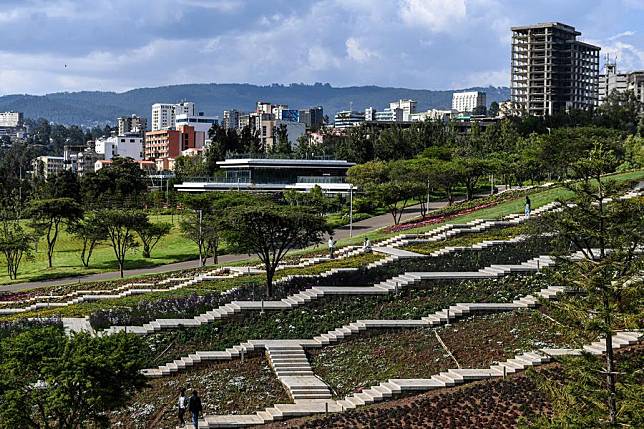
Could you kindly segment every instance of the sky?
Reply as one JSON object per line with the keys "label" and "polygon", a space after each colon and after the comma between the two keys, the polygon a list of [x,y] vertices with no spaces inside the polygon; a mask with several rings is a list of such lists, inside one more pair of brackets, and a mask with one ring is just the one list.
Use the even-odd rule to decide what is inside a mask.
{"label": "sky", "polygon": [[604,54],[616,55],[619,70],[644,69],[644,0],[246,0],[0,0],[0,95],[20,93],[41,94],[63,91],[94,90],[124,91],[129,89],[186,83],[251,83],[255,84],[327,82],[334,86],[373,85],[422,89],[446,89],[476,86],[509,86],[511,26],[556,21],[575,26],[582,34],[582,40],[600,45]]}

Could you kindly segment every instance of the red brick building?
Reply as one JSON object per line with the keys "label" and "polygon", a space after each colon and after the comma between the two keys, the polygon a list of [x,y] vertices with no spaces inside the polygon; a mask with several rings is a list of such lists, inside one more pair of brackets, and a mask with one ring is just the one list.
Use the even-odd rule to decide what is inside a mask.
{"label": "red brick building", "polygon": [[170,158],[175,158],[181,155],[181,151],[191,148],[196,148],[198,144],[197,134],[192,126],[184,125],[177,130],[159,130],[146,132],[145,147],[145,159]]}

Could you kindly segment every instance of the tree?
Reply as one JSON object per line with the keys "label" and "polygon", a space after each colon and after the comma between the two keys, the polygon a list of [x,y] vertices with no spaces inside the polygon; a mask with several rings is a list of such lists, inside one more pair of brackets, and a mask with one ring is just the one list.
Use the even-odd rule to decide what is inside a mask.
{"label": "tree", "polygon": [[336,156],[341,159],[360,164],[365,163],[374,159],[374,143],[375,138],[373,129],[364,125],[350,128],[347,132],[345,137],[339,138],[336,147]]}
{"label": "tree", "polygon": [[160,239],[170,233],[173,224],[167,223],[153,223],[149,221],[148,222],[137,225],[135,229],[143,245],[143,258],[151,258],[151,252],[158,243]]}
{"label": "tree", "polygon": [[[603,422],[613,426],[619,423],[629,423],[621,420],[629,413],[621,413],[617,399],[629,396],[628,391],[636,387],[629,386],[624,378],[618,383],[612,344],[612,336],[616,330],[636,327],[641,319],[641,303],[644,298],[641,271],[644,267],[643,259],[636,254],[644,239],[644,203],[641,199],[623,200],[616,198],[620,192],[619,187],[602,175],[613,170],[617,162],[613,154],[599,145],[592,150],[588,157],[573,163],[572,167],[574,176],[580,182],[565,185],[575,194],[571,200],[561,201],[561,211],[544,217],[540,222],[539,230],[553,232],[562,250],[571,248],[582,252],[585,257],[582,261],[573,265],[570,271],[561,276],[561,281],[570,283],[583,293],[573,300],[565,300],[561,305],[560,317],[571,330],[603,336],[606,340],[604,366],[591,356],[584,356],[567,364],[572,373],[583,374],[584,378],[572,381],[578,385],[574,395],[564,395],[569,389],[550,389],[556,401],[567,403],[552,420],[558,425],[573,424],[565,427],[585,427],[589,424]],[[577,396],[582,385],[585,394]],[[602,371],[596,371],[599,365]]]}
{"label": "tree", "polygon": [[70,170],[64,170],[47,180],[46,191],[49,198],[62,198],[69,197],[80,203],[81,199],[80,184],[77,175]]}
{"label": "tree", "polygon": [[374,161],[359,165],[349,168],[348,175],[349,182],[363,190],[370,198],[388,210],[392,216],[395,224],[399,223],[403,213],[412,198],[424,192],[425,187],[417,183],[409,181],[407,175],[408,171],[405,167],[404,161],[399,161],[386,163],[381,161]]}
{"label": "tree", "polygon": [[138,207],[142,205],[147,187],[146,177],[138,164],[130,159],[116,158],[111,164],[95,173],[90,173],[83,176],[81,183],[81,189],[85,206],[101,209],[106,207],[123,208],[129,208]]}
{"label": "tree", "polygon": [[261,201],[255,204],[240,206],[230,209],[227,217],[228,225],[226,233],[226,240],[242,250],[256,254],[264,265],[266,272],[266,292],[269,297],[273,295],[272,283],[276,268],[289,250],[320,242],[324,233],[331,232],[324,217],[304,207],[290,207],[280,206],[274,203]]}
{"label": "tree", "polygon": [[490,117],[494,117],[498,116],[499,112],[499,103],[495,101],[492,101],[488,110],[488,114]]}
{"label": "tree", "polygon": [[80,256],[82,263],[85,268],[89,267],[91,257],[95,248],[99,243],[107,238],[107,232],[104,224],[95,213],[90,213],[85,215],[85,217],[72,222],[68,227],[68,231],[83,242]]}
{"label": "tree", "polygon": [[474,194],[475,189],[481,176],[487,174],[490,170],[490,163],[486,160],[475,158],[455,158],[453,162],[457,170],[462,182],[466,189],[466,197],[468,201],[472,199]]}
{"label": "tree", "polygon": [[474,108],[472,112],[472,115],[486,115],[487,111],[487,110],[486,106],[478,106]]}
{"label": "tree", "polygon": [[46,327],[28,330],[0,341],[0,428],[69,429],[84,427],[109,427],[108,412],[125,405],[134,391],[145,386],[145,377],[139,372],[145,362],[143,341],[135,335],[119,334],[110,336],[94,337],[84,333],[68,337],[59,327]]}
{"label": "tree", "polygon": [[79,204],[71,198],[53,198],[32,201],[28,209],[28,215],[31,219],[31,227],[40,235],[45,235],[47,240],[48,248],[47,247],[48,265],[51,269],[53,256],[61,224],[65,223],[69,224],[83,216],[83,211]]}
{"label": "tree", "polygon": [[7,269],[10,279],[16,279],[20,264],[23,258],[32,258],[34,237],[24,231],[18,220],[3,218],[0,222],[0,251],[4,256],[7,265]]}
{"label": "tree", "polygon": [[623,91],[613,90],[606,98],[603,104],[600,106],[599,111],[605,126],[620,129],[633,133],[637,130],[638,119],[642,106],[635,93],[631,90]]}
{"label": "tree", "polygon": [[128,209],[105,209],[97,213],[109,239],[118,264],[121,278],[123,277],[125,261],[128,251],[139,246],[135,239],[134,232],[142,226],[149,222],[146,214],[140,210]]}
{"label": "tree", "polygon": [[271,150],[272,153],[279,154],[287,155],[291,154],[292,150],[290,142],[288,136],[288,129],[286,125],[282,123],[277,127],[275,127],[273,131],[276,141]]}
{"label": "tree", "polygon": [[180,226],[184,236],[196,244],[198,249],[202,264],[206,263],[207,258],[212,254],[215,264],[218,263],[218,251],[222,236],[226,226],[225,216],[228,209],[241,205],[253,204],[258,198],[247,193],[229,192],[211,192],[209,193],[183,196],[182,201],[190,211],[183,215]]}

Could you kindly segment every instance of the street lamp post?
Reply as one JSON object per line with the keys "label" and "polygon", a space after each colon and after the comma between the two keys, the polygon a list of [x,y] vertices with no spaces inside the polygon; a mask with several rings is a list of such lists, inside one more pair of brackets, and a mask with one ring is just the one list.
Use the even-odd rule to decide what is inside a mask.
{"label": "street lamp post", "polygon": [[202,214],[203,210],[199,208],[198,213],[199,211],[199,266],[203,268],[203,264],[202,249],[203,245],[202,226]]}
{"label": "street lamp post", "polygon": [[354,185],[350,184],[350,216],[349,233],[350,237],[352,237],[353,217],[353,186]]}

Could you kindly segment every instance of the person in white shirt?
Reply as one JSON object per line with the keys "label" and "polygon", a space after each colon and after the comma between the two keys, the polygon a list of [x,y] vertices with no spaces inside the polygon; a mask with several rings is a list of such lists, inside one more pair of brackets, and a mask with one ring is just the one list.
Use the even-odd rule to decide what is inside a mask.
{"label": "person in white shirt", "polygon": [[180,425],[185,426],[184,414],[185,414],[187,402],[187,399],[185,395],[186,391],[186,389],[181,389],[180,395],[178,401],[178,414]]}
{"label": "person in white shirt", "polygon": [[330,259],[334,259],[334,253],[336,241],[334,239],[333,241],[333,236],[330,236],[328,241],[329,255]]}
{"label": "person in white shirt", "polygon": [[365,237],[363,244],[363,249],[368,252],[371,251],[371,243],[369,238],[367,237]]}

